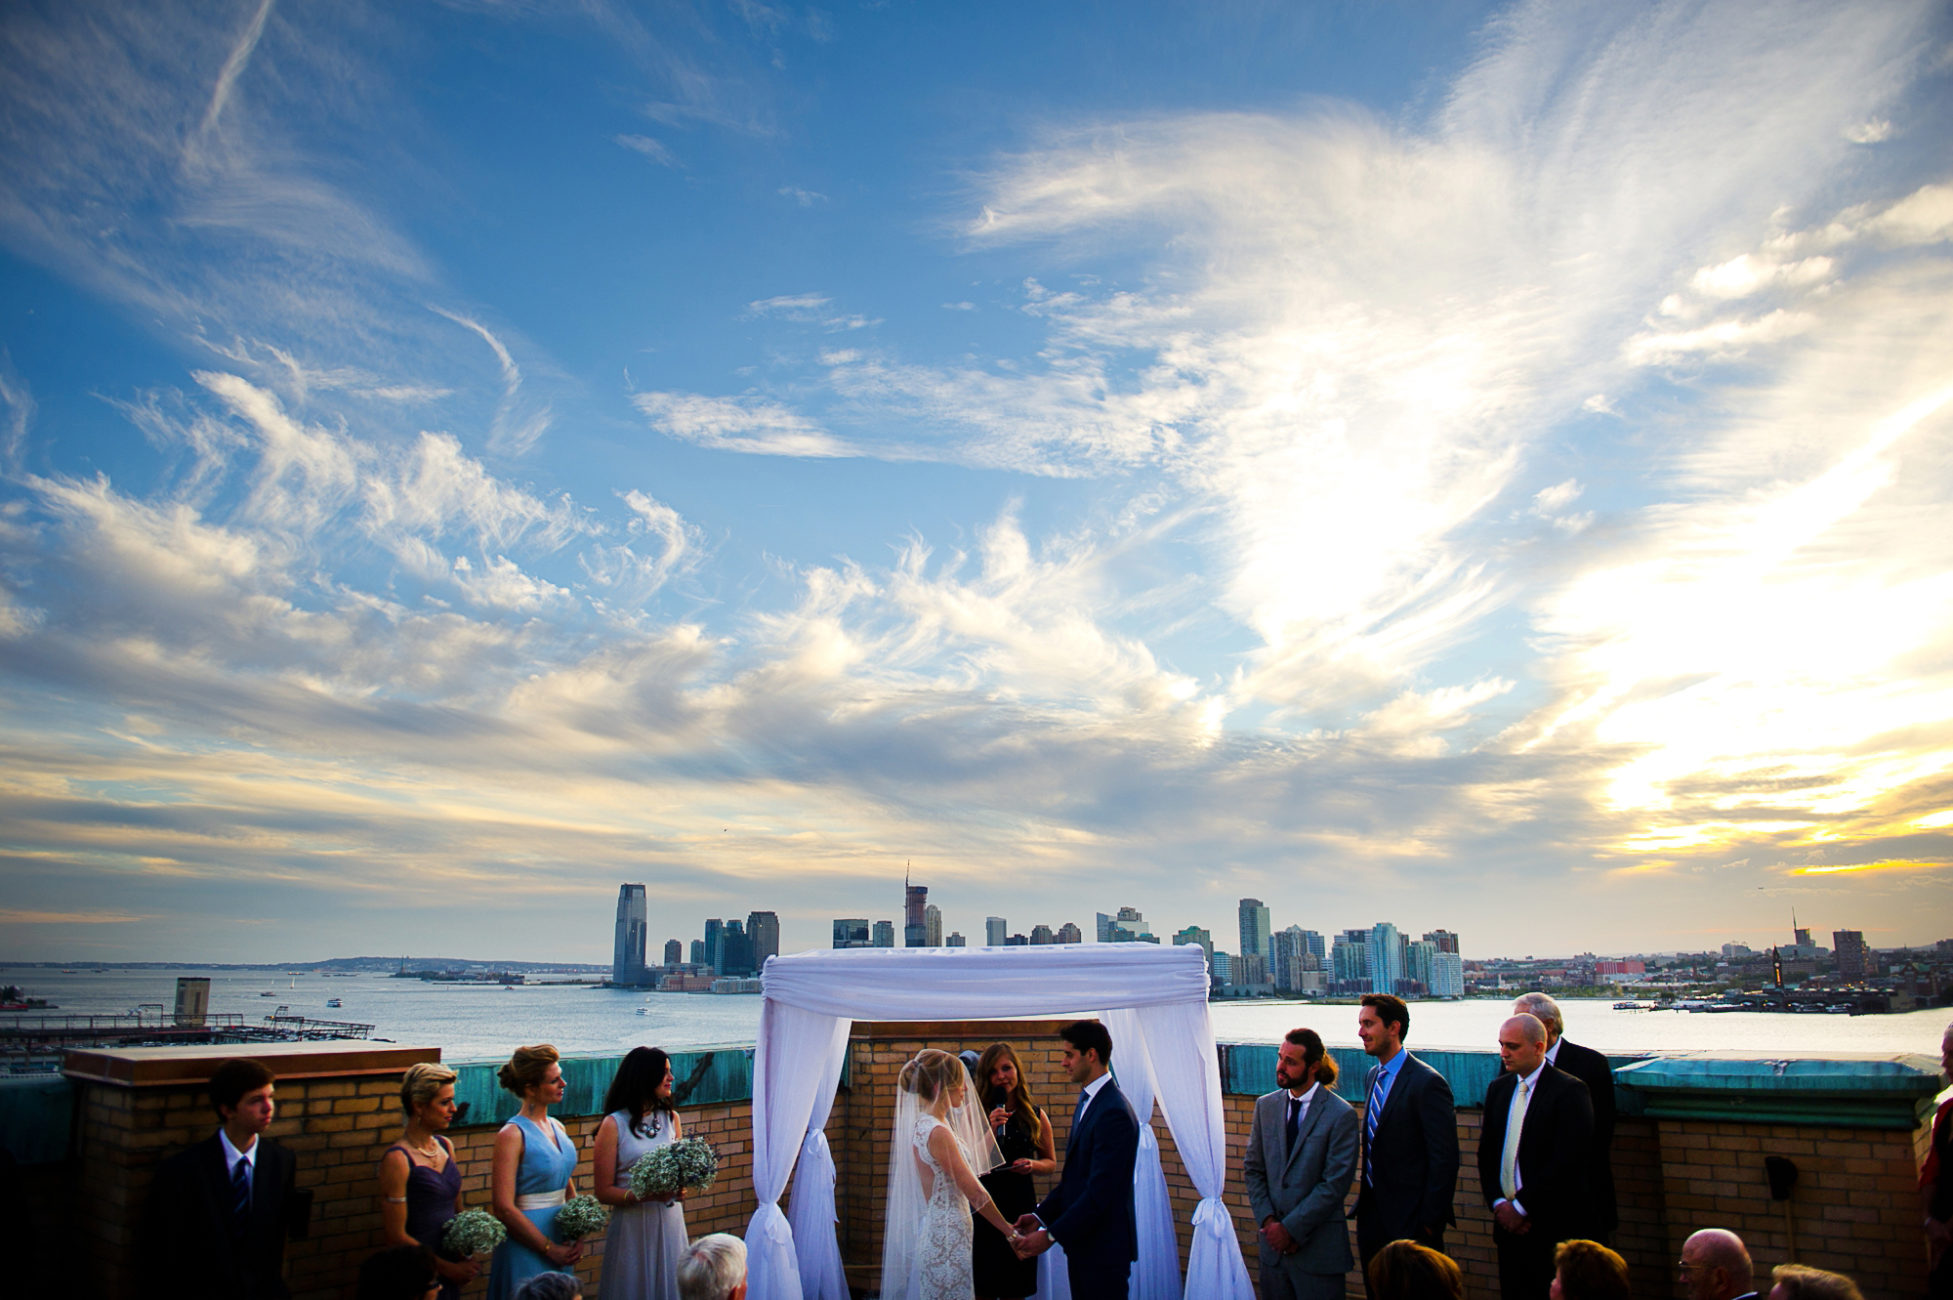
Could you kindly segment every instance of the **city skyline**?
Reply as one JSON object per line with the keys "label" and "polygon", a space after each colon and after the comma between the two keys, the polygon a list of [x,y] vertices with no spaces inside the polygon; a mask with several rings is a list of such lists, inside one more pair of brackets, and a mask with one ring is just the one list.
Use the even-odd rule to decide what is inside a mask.
{"label": "city skyline", "polygon": [[[82,0],[0,8],[0,724],[0,953],[20,959],[299,958],[415,947],[430,929],[602,963],[618,881],[643,882],[650,934],[764,900],[796,947],[840,914],[978,937],[986,915],[1085,929],[1123,898],[1164,938],[1192,923],[1238,946],[1238,898],[1345,927],[1453,928],[1483,952],[1536,949],[1541,923],[1570,951],[1697,950],[1781,933],[1786,914],[1884,946],[1933,942],[1953,876],[1953,328],[1953,12],[1936,0],[1712,0],[1647,8],[1584,0],[1297,5],[677,6]],[[932,892],[913,918],[879,892],[909,861]]]}

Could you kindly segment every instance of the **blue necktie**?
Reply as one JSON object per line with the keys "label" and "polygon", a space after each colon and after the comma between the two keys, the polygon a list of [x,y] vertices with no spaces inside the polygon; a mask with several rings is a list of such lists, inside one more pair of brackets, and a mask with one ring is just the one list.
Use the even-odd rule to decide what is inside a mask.
{"label": "blue necktie", "polygon": [[240,1156],[233,1171],[231,1183],[233,1194],[233,1217],[235,1230],[241,1235],[248,1224],[251,1206],[251,1173],[249,1161]]}
{"label": "blue necktie", "polygon": [[1366,1108],[1363,1181],[1367,1185],[1373,1185],[1371,1174],[1371,1152],[1374,1144],[1382,1102],[1382,1086],[1387,1076],[1383,1068],[1379,1067],[1373,1080]]}
{"label": "blue necktie", "polygon": [[1082,1088],[1075,1108],[1067,1143],[1068,1150],[1076,1140],[1079,1130],[1080,1121],[1090,1098],[1089,1092]]}

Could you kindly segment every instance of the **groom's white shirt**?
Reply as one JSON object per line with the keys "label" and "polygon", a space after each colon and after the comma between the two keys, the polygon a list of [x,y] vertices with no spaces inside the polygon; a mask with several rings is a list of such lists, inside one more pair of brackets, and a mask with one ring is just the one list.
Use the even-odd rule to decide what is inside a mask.
{"label": "groom's white shirt", "polygon": [[1085,1104],[1077,1113],[1075,1123],[1082,1122],[1084,1115],[1090,1108],[1091,1103],[1106,1084],[1113,1078],[1109,1070],[1091,1082],[1083,1086],[1082,1090],[1086,1096]]}

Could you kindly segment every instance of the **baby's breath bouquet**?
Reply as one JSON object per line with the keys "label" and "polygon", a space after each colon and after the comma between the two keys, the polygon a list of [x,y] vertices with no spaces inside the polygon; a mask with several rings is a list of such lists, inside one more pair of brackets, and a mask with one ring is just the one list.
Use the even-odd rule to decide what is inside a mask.
{"label": "baby's breath bouquet", "polygon": [[505,1241],[507,1234],[504,1225],[489,1212],[479,1209],[464,1210],[448,1221],[442,1235],[442,1245],[447,1252],[460,1259],[478,1258],[489,1254]]}
{"label": "baby's breath bouquet", "polygon": [[601,1233],[608,1224],[611,1212],[592,1195],[580,1195],[567,1201],[554,1218],[554,1231],[559,1240],[566,1243],[572,1242]]}
{"label": "baby's breath bouquet", "polygon": [[703,1191],[711,1186],[718,1170],[718,1156],[711,1144],[701,1139],[687,1138],[654,1149],[634,1163],[627,1173],[628,1186],[640,1201],[671,1201],[681,1191]]}

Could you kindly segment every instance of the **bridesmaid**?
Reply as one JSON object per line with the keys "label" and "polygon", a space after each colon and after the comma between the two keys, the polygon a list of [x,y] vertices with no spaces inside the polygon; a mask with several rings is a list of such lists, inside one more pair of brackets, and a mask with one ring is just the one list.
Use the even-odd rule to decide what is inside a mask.
{"label": "bridesmaid", "polygon": [[479,1274],[479,1267],[473,1260],[455,1261],[442,1253],[441,1239],[446,1223],[461,1211],[462,1174],[451,1144],[444,1135],[457,1113],[454,1097],[455,1070],[436,1063],[417,1063],[405,1072],[400,1091],[401,1106],[407,1117],[403,1138],[384,1153],[379,1169],[384,1247],[423,1247],[432,1254],[441,1289],[441,1300],[457,1300],[462,1287]]}
{"label": "bridesmaid", "polygon": [[583,1255],[582,1243],[558,1243],[549,1235],[559,1209],[574,1192],[573,1175],[577,1160],[576,1148],[562,1124],[548,1115],[549,1106],[562,1100],[565,1090],[558,1052],[551,1044],[519,1047],[499,1072],[500,1085],[521,1099],[520,1112],[497,1134],[492,1162],[491,1211],[508,1230],[509,1239],[493,1253],[487,1300],[510,1300],[520,1284],[541,1272],[570,1269]]}
{"label": "bridesmaid", "polygon": [[605,1097],[603,1118],[595,1136],[594,1168],[595,1194],[600,1201],[615,1208],[607,1233],[599,1294],[600,1300],[678,1300],[677,1266],[688,1245],[680,1192],[672,1201],[640,1202],[628,1188],[628,1171],[644,1154],[680,1138],[680,1121],[672,1103],[673,1076],[668,1055],[662,1049],[640,1046],[626,1055]]}
{"label": "bridesmaid", "polygon": [[[1054,1134],[1047,1115],[1036,1104],[1013,1046],[999,1041],[984,1051],[974,1072],[978,1090],[1006,1164],[980,1178],[1005,1219],[1010,1222],[1033,1210],[1037,1202],[1032,1174],[1048,1175],[1056,1169]],[[972,1242],[974,1295],[990,1300],[1029,1297],[1037,1291],[1037,1259],[1020,1260],[1006,1239],[986,1222],[978,1222]]]}

